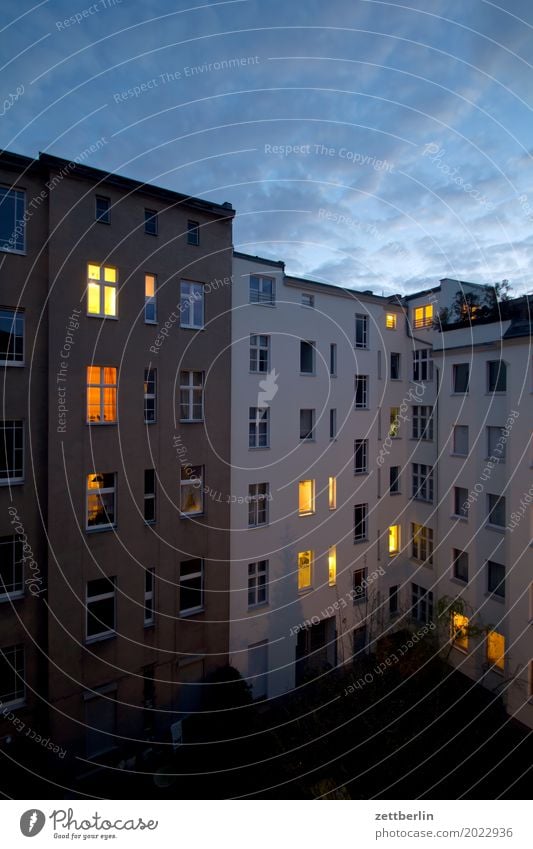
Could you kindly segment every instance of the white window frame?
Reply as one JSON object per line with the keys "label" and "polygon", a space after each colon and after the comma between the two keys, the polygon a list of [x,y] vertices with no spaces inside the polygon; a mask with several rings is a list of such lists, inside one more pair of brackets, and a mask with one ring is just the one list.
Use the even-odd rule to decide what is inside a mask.
{"label": "white window frame", "polygon": [[200,222],[195,220],[187,220],[187,245],[192,246],[200,246]]}
{"label": "white window frame", "polygon": [[368,314],[355,313],[355,332],[354,347],[360,349],[368,349]]}
{"label": "white window frame", "polygon": [[[86,421],[90,426],[109,425],[117,424],[118,418],[118,402],[117,379],[118,369],[113,366],[101,366],[91,365],[87,370],[86,384],[87,388],[86,417]],[[100,400],[99,405],[100,418],[94,421],[89,418],[89,389],[94,388],[99,389]],[[115,419],[110,420],[104,420],[105,402],[105,390],[114,390]],[[107,369],[114,369],[115,373],[115,383],[105,383],[105,373]],[[89,368],[99,370],[99,378],[98,382],[90,382],[89,375]]]}
{"label": "white window frame", "polygon": [[[365,438],[354,440],[354,475],[368,474],[368,456],[369,440]],[[358,464],[357,460],[358,452],[359,448],[362,455],[362,462]]]}
{"label": "white window frame", "polygon": [[[354,378],[354,409],[369,409],[369,375],[356,374]],[[362,387],[361,393],[363,397],[362,403],[357,404],[357,389],[359,385]]]}
{"label": "white window frame", "polygon": [[[433,323],[433,303],[426,303],[413,307],[413,327],[418,328],[431,327]],[[416,310],[422,310],[422,318],[416,318]]]}
{"label": "white window frame", "polygon": [[[117,618],[116,597],[117,582],[116,577],[112,577],[104,576],[108,581],[113,583],[113,590],[108,590],[107,592],[92,596],[89,596],[89,584],[94,581],[86,581],[85,594],[85,643],[91,643],[110,638],[116,635]],[[93,634],[89,636],[89,615],[90,603],[113,599],[113,628]],[[103,576],[93,580],[102,580]]]}
{"label": "white window frame", "polygon": [[[117,477],[115,472],[111,473],[93,472],[86,476],[86,530],[89,532],[95,532],[116,527],[117,523]],[[113,494],[113,510],[114,522],[95,525],[89,525],[89,508],[88,506],[89,496],[102,495],[108,495]],[[100,474],[113,474],[113,485],[110,487],[102,487],[88,488],[88,477],[95,477]]]}
{"label": "white window frame", "polygon": [[[255,333],[250,335],[249,367],[250,373],[267,374],[270,369],[270,336],[266,334]],[[266,357],[261,357],[261,353],[266,353]],[[266,339],[266,342],[261,341]]]}
{"label": "white window frame", "polygon": [[[467,584],[469,580],[469,557],[468,552],[461,549],[452,548],[452,575],[454,579],[462,583]],[[467,577],[465,578],[456,573],[458,572],[457,565],[463,556],[466,557],[466,571]]]}
{"label": "white window frame", "polygon": [[[268,407],[249,407],[248,447],[251,450],[257,450],[269,448],[270,424],[270,411]],[[261,425],[265,425],[264,429],[265,435],[265,445],[259,444],[261,442],[260,435],[262,430]]]}
{"label": "white window frame", "polygon": [[[434,612],[434,599],[433,592],[413,582],[411,585],[411,616],[416,622],[428,623],[433,620]],[[420,615],[424,609],[427,611],[425,616]]]}
{"label": "white window frame", "polygon": [[314,295],[309,293],[301,293],[301,306],[309,308],[314,308],[315,304],[314,299]]}
{"label": "white window frame", "polygon": [[[23,310],[6,307],[0,308],[0,315],[5,314],[3,317],[9,321],[9,313],[11,316],[11,330],[9,337],[11,347],[16,348],[18,339],[22,340],[22,353],[18,357],[15,350],[14,355],[12,358],[0,356],[0,365],[11,367],[22,367],[25,363],[25,314]],[[17,332],[17,326],[21,328],[21,332]],[[8,349],[5,354],[9,354],[9,342]]]}
{"label": "white window frame", "polygon": [[[180,562],[180,573],[179,582],[180,592],[179,615],[180,617],[192,615],[201,612],[205,611],[205,561],[201,558],[192,558]],[[192,561],[198,561],[200,565],[198,570],[185,576],[185,582],[200,578],[200,604],[193,607],[181,609],[181,588],[183,581],[182,582],[181,568],[183,564]]]}
{"label": "white window frame", "polygon": [[[145,287],[144,314],[144,322],[147,324],[157,324],[157,275],[146,271],[144,275]],[[153,285],[154,295],[147,295],[147,288],[148,278],[153,279]],[[153,315],[151,318],[149,315],[150,308],[153,308]]]}
{"label": "white window frame", "polygon": [[[155,468],[149,468],[144,470],[143,506],[143,516],[146,524],[156,524],[156,472]],[[153,491],[148,491],[146,488],[146,472],[153,472]],[[150,501],[153,505],[152,509],[153,515],[153,519],[146,519],[146,506]]]}
{"label": "white window frame", "polygon": [[[198,516],[203,515],[205,507],[204,498],[204,467],[200,465],[181,466],[180,471],[180,512],[182,516]],[[184,488],[191,486],[200,490],[200,502],[201,510],[185,511],[182,509]],[[199,474],[189,474],[188,470],[199,470]]]}
{"label": "white window frame", "polygon": [[[152,627],[155,623],[155,568],[149,568],[145,570],[144,609],[144,627]],[[147,610],[151,611],[147,616]]]}
{"label": "white window frame", "polygon": [[[252,562],[248,564],[247,589],[247,603],[248,609],[268,605],[269,601],[269,582],[268,578],[269,570],[269,559]],[[264,599],[259,601],[259,595],[262,590],[264,593]],[[251,594],[254,597],[255,601],[250,601]],[[259,583],[263,577],[264,583]]]}
{"label": "white window frame", "polygon": [[413,351],[413,382],[433,382],[433,358],[431,349],[417,349]]}
{"label": "white window frame", "polygon": [[[356,543],[368,540],[368,503],[354,504],[354,543]],[[357,532],[356,511],[361,511],[361,521],[358,523],[362,526],[362,531]]]}
{"label": "white window frame", "polygon": [[[157,369],[150,367],[144,369],[143,397],[144,399],[144,424],[157,424]],[[149,402],[153,401],[153,418],[148,417],[149,412],[151,412]],[[153,391],[148,391],[149,383],[153,383]]]}
{"label": "white window frame", "polygon": [[433,442],[433,407],[429,405],[419,405],[417,404],[412,406],[412,438],[421,441]]}
{"label": "white window frame", "polygon": [[[184,329],[203,329],[205,322],[205,308],[204,285],[201,283],[181,279],[180,284],[180,327]],[[198,323],[195,319],[195,307],[199,301],[201,308],[201,317]]]}
{"label": "white window frame", "polygon": [[[204,422],[204,384],[205,376],[203,371],[197,370],[180,370],[180,422],[187,423]],[[194,397],[199,394],[200,398],[200,417],[193,416],[195,407]],[[184,405],[187,409],[188,415],[184,418],[182,414]],[[194,384],[195,377],[200,376],[200,384]],[[184,375],[187,375],[187,382],[184,381]]]}
{"label": "white window frame", "polygon": [[[261,274],[250,274],[249,279],[249,302],[252,304],[258,304],[262,305],[275,306],[276,300],[276,295],[275,278]],[[252,279],[258,280],[257,292],[252,287]]]}
{"label": "white window frame", "polygon": [[[115,266],[105,265],[101,265],[96,262],[89,262],[87,265],[87,317],[110,319],[114,320],[118,319],[118,270]],[[99,312],[89,312],[89,286],[90,284],[99,286]],[[105,311],[105,289],[114,289],[114,298],[115,310],[114,314],[107,314]],[[99,278],[94,278],[89,276],[89,266],[99,268]],[[106,269],[113,270],[115,274],[115,280],[111,281],[105,280],[105,275]]]}
{"label": "white window frame", "polygon": [[[411,522],[411,558],[419,562],[432,566],[433,564],[434,540],[433,529],[418,523]],[[421,556],[425,553],[426,556]]]}
{"label": "white window frame", "polygon": [[[268,482],[248,484],[248,527],[251,528],[267,526],[269,523],[269,509],[270,491]],[[264,515],[264,521],[258,521],[262,512]]]}
{"label": "white window frame", "polygon": [[412,463],[412,499],[429,503],[433,503],[434,495],[434,488],[433,467],[427,464]]}

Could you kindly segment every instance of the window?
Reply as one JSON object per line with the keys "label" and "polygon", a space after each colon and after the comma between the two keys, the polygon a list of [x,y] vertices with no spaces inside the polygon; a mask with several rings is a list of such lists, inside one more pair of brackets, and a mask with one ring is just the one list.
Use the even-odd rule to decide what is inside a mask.
{"label": "window", "polygon": [[411,604],[411,614],[414,619],[421,622],[426,623],[430,622],[433,618],[433,592],[427,590],[419,585],[412,583],[411,588],[412,601]]}
{"label": "window", "polygon": [[367,579],[366,581],[367,570],[364,568],[360,569],[354,570],[353,575],[353,599],[354,603],[362,601],[367,598]]}
{"label": "window", "polygon": [[306,293],[302,293],[301,298],[301,302],[303,307],[304,306],[312,308],[314,307],[314,295]]}
{"label": "window", "polygon": [[400,407],[391,407],[389,415],[389,430],[388,434],[391,439],[395,438],[399,438],[400,420]]}
{"label": "window", "polygon": [[368,316],[364,314],[356,314],[355,319],[355,348],[368,348]]}
{"label": "window", "polygon": [[104,696],[95,696],[91,693],[85,704],[86,751],[89,758],[93,758],[103,754],[115,748],[117,744],[116,739],[117,722],[116,717],[116,688],[112,687],[113,691]]}
{"label": "window", "polygon": [[204,325],[204,293],[203,284],[182,280],[180,284],[180,327],[191,329],[201,329]]}
{"label": "window", "polygon": [[249,297],[250,303],[266,304],[271,305],[275,305],[275,283],[274,278],[258,275],[250,275],[249,286]]}
{"label": "window", "polygon": [[356,375],[354,380],[355,386],[355,409],[368,409],[368,375]]}
{"label": "window", "polygon": [[98,639],[115,635],[116,623],[116,577],[109,578],[105,577],[88,581],[86,587],[86,637],[87,641]]}
{"label": "window", "polygon": [[433,470],[430,465],[412,463],[412,497],[417,500],[433,502]]}
{"label": "window", "polygon": [[144,612],[144,627],[153,625],[155,622],[155,568],[145,569]]}
{"label": "window", "polygon": [[204,375],[202,371],[180,371],[180,421],[185,422],[194,422],[203,421],[204,416],[203,405],[204,383]]}
{"label": "window", "polygon": [[180,594],[179,607],[180,614],[189,614],[203,610],[204,606],[204,561],[201,559],[193,559],[186,561],[182,561],[180,565],[180,571],[179,594]]}
{"label": "window", "polygon": [[5,707],[24,701],[25,697],[25,669],[24,646],[20,644],[0,649],[0,703]]}
{"label": "window", "polygon": [[87,302],[87,314],[99,317],[117,317],[117,272],[116,268],[108,266],[100,266],[96,264],[88,264],[88,271]]}
{"label": "window", "polygon": [[156,290],[156,276],[152,274],[145,274],[145,294],[144,317],[145,323],[157,323],[157,313]]}
{"label": "window", "polygon": [[337,372],[337,343],[330,343],[330,351],[329,370],[330,376],[336,376]]}
{"label": "window", "polygon": [[487,426],[487,455],[489,459],[492,458],[500,462],[504,462],[506,455],[506,438],[503,432],[505,428],[492,426]]}
{"label": "window", "polygon": [[469,391],[469,363],[461,363],[453,366],[453,392],[463,394]]}
{"label": "window", "polygon": [[95,220],[101,223],[110,224],[110,207],[111,205],[109,197],[100,196],[96,196],[95,201]]}
{"label": "window", "polygon": [[453,577],[458,580],[465,582],[468,582],[469,574],[468,553],[454,548],[453,551],[453,562],[452,566],[453,570]]}
{"label": "window", "polygon": [[337,412],[335,408],[329,410],[329,433],[330,439],[335,439],[337,435]]}
{"label": "window", "polygon": [[181,466],[180,481],[180,510],[183,515],[188,515],[201,514],[203,511],[203,466]]}
{"label": "window", "polygon": [[354,506],[354,543],[368,539],[368,529],[367,525],[368,509],[368,504],[360,504]]}
{"label": "window", "polygon": [[413,439],[417,439],[431,441],[433,440],[433,406],[416,405],[412,407],[412,435]]}
{"label": "window", "polygon": [[397,315],[393,313],[386,313],[385,324],[387,329],[396,330],[397,324]]}
{"label": "window", "polygon": [[113,367],[87,366],[87,422],[92,424],[117,423],[117,369]]}
{"label": "window", "polygon": [[419,349],[414,351],[413,352],[413,381],[418,382],[428,382],[433,380],[433,366],[432,351],[429,349]]}
{"label": "window", "polygon": [[401,536],[400,524],[396,524],[389,527],[388,532],[388,551],[389,555],[396,555],[400,552],[401,542],[400,540]]}
{"label": "window", "polygon": [[469,507],[468,502],[468,489],[461,487],[454,487],[454,515],[463,518],[468,518],[468,511]]}
{"label": "window", "polygon": [[156,369],[148,368],[144,370],[144,423],[156,423],[156,398],[157,376]]}
{"label": "window", "polygon": [[311,551],[298,552],[298,591],[309,589],[312,583],[312,574],[313,552]]}
{"label": "window", "polygon": [[257,373],[266,373],[269,371],[270,349],[270,336],[266,335],[250,334],[250,372]]}
{"label": "window", "polygon": [[303,480],[299,482],[299,516],[305,516],[310,515],[315,513],[315,480]]}
{"label": "window", "polygon": [[315,409],[300,409],[300,440],[314,440],[314,433],[315,413]]}
{"label": "window", "polygon": [[249,407],[249,448],[264,448],[269,446],[269,408]]}
{"label": "window", "polygon": [[453,429],[453,454],[460,456],[467,456],[469,451],[469,430],[468,426],[460,425],[456,425]]}
{"label": "window", "polygon": [[2,420],[0,423],[0,483],[10,483],[10,484],[23,482],[24,478],[24,430],[22,421],[10,420]]}
{"label": "window", "polygon": [[25,191],[0,187],[0,250],[24,254],[25,248]]}
{"label": "window", "polygon": [[154,523],[156,520],[156,484],[155,469],[144,469],[144,520],[148,523]]}
{"label": "window", "polygon": [[115,499],[116,495],[116,473],[94,473],[87,475],[87,529],[100,529],[113,527],[116,523]]}
{"label": "window", "polygon": [[300,374],[315,374],[315,343],[313,342],[300,340]]}
{"label": "window", "polygon": [[506,512],[505,497],[489,493],[487,496],[488,508],[488,513],[487,522],[492,525],[499,527],[505,527],[505,514]]}
{"label": "window", "polygon": [[415,559],[420,561],[428,565],[432,565],[433,561],[433,529],[416,523],[411,523],[411,529],[412,545],[411,556]]}
{"label": "window", "polygon": [[361,653],[366,652],[367,648],[368,637],[367,630],[367,625],[361,626],[353,629],[353,652],[354,658]]}
{"label": "window", "polygon": [[390,357],[390,380],[400,380],[400,369],[401,355],[398,353],[391,352]]}
{"label": "window", "polygon": [[187,221],[187,244],[189,245],[198,246],[200,243],[200,227],[199,222],[191,220]]}
{"label": "window", "polygon": [[489,560],[487,564],[488,580],[488,592],[500,598],[505,598],[505,566],[501,564]]}
{"label": "window", "polygon": [[433,320],[433,304],[427,304],[414,308],[414,327],[416,328],[431,327]]}
{"label": "window", "polygon": [[149,235],[158,236],[158,215],[157,211],[150,209],[144,209],[144,232]]}
{"label": "window", "polygon": [[392,496],[392,494],[398,494],[400,491],[400,466],[391,466],[389,470],[389,492]]}
{"label": "window", "polygon": [[399,606],[399,590],[397,585],[389,587],[389,615],[394,616],[398,614]]}
{"label": "window", "polygon": [[354,473],[359,474],[368,473],[368,439],[356,439],[354,442]]}
{"label": "window", "polygon": [[0,309],[0,364],[7,365],[22,364],[24,360],[24,313],[13,309]]}
{"label": "window", "polygon": [[330,510],[336,509],[337,504],[336,481],[336,477],[330,475],[328,482],[328,506]]}
{"label": "window", "polygon": [[269,560],[262,560],[248,564],[248,607],[254,607],[268,603],[268,578]]}
{"label": "window", "polygon": [[10,536],[0,537],[0,599],[12,598],[24,595],[24,573],[23,540],[21,536]]}
{"label": "window", "polygon": [[250,484],[248,488],[248,527],[256,527],[268,524],[268,517],[269,487],[269,483],[258,483],[254,484]]}
{"label": "window", "polygon": [[336,546],[331,546],[328,551],[328,585],[331,587],[336,585],[336,574],[337,570],[336,551]]}
{"label": "window", "polygon": [[487,634],[486,645],[487,663],[494,667],[500,671],[504,671],[505,655],[505,637],[496,631],[490,630]]}
{"label": "window", "polygon": [[466,652],[468,649],[468,634],[469,618],[460,613],[452,613],[451,622],[452,639],[455,647]]}
{"label": "window", "polygon": [[503,361],[499,360],[500,361],[487,361],[487,392],[505,392],[507,387],[507,366]]}

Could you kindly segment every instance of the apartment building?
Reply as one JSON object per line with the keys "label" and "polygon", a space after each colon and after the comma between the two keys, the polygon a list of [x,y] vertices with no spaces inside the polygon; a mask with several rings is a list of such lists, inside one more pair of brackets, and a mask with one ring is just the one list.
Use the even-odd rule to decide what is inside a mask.
{"label": "apartment building", "polygon": [[4,153],[0,156],[2,377],[3,387],[0,523],[3,591],[1,600],[0,737],[7,752],[19,743],[12,717],[40,731],[67,753],[65,758],[81,772],[95,759],[115,761],[138,751],[148,739],[168,735],[168,727],[198,703],[202,685],[212,670],[228,661],[229,504],[208,494],[229,491],[229,361],[233,210],[229,204],[219,205],[45,155],[36,160]]}

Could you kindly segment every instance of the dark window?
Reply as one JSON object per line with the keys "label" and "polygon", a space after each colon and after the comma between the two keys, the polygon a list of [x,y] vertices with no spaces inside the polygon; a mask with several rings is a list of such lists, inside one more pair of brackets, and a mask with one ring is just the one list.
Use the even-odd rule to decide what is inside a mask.
{"label": "dark window", "polygon": [[0,537],[0,598],[5,598],[11,596],[22,595],[24,591],[24,571],[23,548],[23,539],[19,536],[11,536]]}
{"label": "dark window", "polygon": [[467,456],[469,448],[469,430],[468,426],[460,425],[456,425],[453,429],[453,453],[460,456]]}
{"label": "dark window", "polygon": [[331,408],[329,412],[330,437],[330,439],[336,438],[337,432],[337,418],[336,414],[337,412],[335,408]]}
{"label": "dark window", "polygon": [[262,560],[248,564],[248,606],[252,607],[268,603],[268,560]]}
{"label": "dark window", "polygon": [[274,278],[267,277],[260,275],[250,275],[249,286],[249,295],[250,303],[258,303],[271,305],[275,305],[275,283]]}
{"label": "dark window", "polygon": [[358,569],[353,571],[353,599],[355,603],[366,599],[367,595],[367,584],[366,577],[367,569]]}
{"label": "dark window", "polygon": [[391,616],[398,613],[399,603],[399,595],[398,586],[394,585],[389,588],[389,613]]}
{"label": "dark window", "polygon": [[303,374],[314,374],[315,368],[315,343],[301,340],[300,343],[300,372]]}
{"label": "dark window", "polygon": [[361,653],[365,652],[367,644],[367,629],[366,625],[359,627],[354,629],[353,634],[353,649],[354,657]]}
{"label": "dark window", "polygon": [[413,351],[413,381],[420,382],[432,381],[433,377],[433,368],[432,351],[428,349],[421,349]]}
{"label": "dark window", "polygon": [[156,518],[156,498],[155,469],[145,469],[144,474],[144,520],[149,523],[155,522]]}
{"label": "dark window", "polygon": [[433,471],[432,467],[424,464],[420,464],[412,463],[412,495],[414,499],[431,502],[433,501]]}
{"label": "dark window", "polygon": [[507,367],[505,363],[501,361],[488,361],[487,366],[487,385],[488,392],[505,392],[507,387]]}
{"label": "dark window", "polygon": [[158,214],[156,210],[144,209],[144,230],[146,234],[157,236],[158,232]]}
{"label": "dark window", "polygon": [[0,703],[4,706],[24,700],[25,696],[25,675],[24,646],[20,644],[0,649]]}
{"label": "dark window", "polygon": [[204,605],[204,564],[202,559],[194,559],[193,560],[183,561],[180,566],[180,613],[189,613],[202,610]]}
{"label": "dark window", "polygon": [[354,505],[354,542],[362,541],[367,539],[368,533],[367,523],[368,505],[365,504]]}
{"label": "dark window", "polygon": [[10,309],[0,309],[0,363],[7,364],[22,363],[24,358],[24,313],[22,312]]}
{"label": "dark window", "polygon": [[187,244],[197,246],[200,244],[200,239],[199,222],[190,220],[187,223]]}
{"label": "dark window", "polygon": [[355,409],[368,409],[368,375],[355,375]]}
{"label": "dark window", "polygon": [[269,484],[265,482],[263,483],[249,484],[248,491],[248,527],[255,527],[268,524],[268,512],[269,490]]}
{"label": "dark window", "polygon": [[411,613],[413,618],[421,622],[427,623],[433,619],[433,593],[416,584],[412,583],[411,587],[412,591],[412,604]]}
{"label": "dark window", "polygon": [[487,565],[488,571],[488,591],[493,594],[501,598],[505,598],[505,567],[498,563],[489,560]]}
{"label": "dark window", "polygon": [[22,482],[24,473],[24,437],[23,424],[21,421],[9,420],[0,421],[0,481]]}
{"label": "dark window", "polygon": [[23,190],[9,189],[5,187],[0,187],[0,250],[23,253],[25,250],[25,194]]}
{"label": "dark window", "polygon": [[454,487],[454,515],[464,518],[468,518],[468,489],[461,487]]}
{"label": "dark window", "polygon": [[116,626],[115,615],[115,602],[116,578],[100,578],[87,582],[86,609],[86,629],[87,639],[114,635]]}
{"label": "dark window", "polygon": [[147,626],[153,625],[155,621],[155,569],[151,568],[152,569],[146,569],[145,574],[144,610],[144,625]]}
{"label": "dark window", "polygon": [[433,440],[433,406],[416,405],[412,407],[412,435],[413,439],[427,440],[429,441]]}
{"label": "dark window", "polygon": [[399,480],[400,476],[400,466],[391,466],[389,470],[389,490],[390,494],[395,494],[400,492],[400,484]]}
{"label": "dark window", "polygon": [[468,570],[468,553],[457,549],[453,549],[453,576],[457,579],[468,583],[469,568]]}
{"label": "dark window", "polygon": [[335,376],[337,373],[337,345],[334,343],[330,343],[330,359],[329,372],[331,376]]}
{"label": "dark window", "polygon": [[359,474],[368,473],[368,439],[356,439],[354,442],[354,473]]}
{"label": "dark window", "polygon": [[314,427],[315,409],[300,409],[300,439],[305,439],[310,440],[314,439]]}
{"label": "dark window", "polygon": [[156,423],[156,370],[149,368],[144,370],[144,423]]}
{"label": "dark window", "polygon": [[400,354],[391,352],[390,357],[390,374],[391,380],[400,380]]}
{"label": "dark window", "polygon": [[458,393],[467,393],[469,390],[469,363],[463,363],[461,364],[457,364],[453,366],[453,392]]}
{"label": "dark window", "polygon": [[103,223],[110,224],[110,198],[101,196],[96,196],[95,201],[95,213],[96,221]]}
{"label": "dark window", "polygon": [[356,314],[355,319],[355,348],[368,348],[368,316],[363,314]]}
{"label": "dark window", "polygon": [[488,523],[500,527],[505,527],[505,516],[506,510],[505,497],[488,493]]}

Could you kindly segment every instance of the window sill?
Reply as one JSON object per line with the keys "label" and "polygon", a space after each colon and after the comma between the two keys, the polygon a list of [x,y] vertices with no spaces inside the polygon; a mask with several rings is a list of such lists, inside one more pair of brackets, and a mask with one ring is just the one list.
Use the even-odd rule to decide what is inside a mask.
{"label": "window sill", "polygon": [[183,611],[179,610],[179,618],[189,618],[196,615],[205,613],[205,607],[203,606],[198,608],[188,609]]}
{"label": "window sill", "polygon": [[308,586],[310,587],[300,588],[298,590],[298,595],[301,596],[306,594],[312,592],[313,588],[312,586]]}
{"label": "window sill", "polygon": [[10,602],[18,600],[25,598],[25,594],[24,590],[20,590],[12,593],[4,593],[0,595],[0,604],[4,602]]}
{"label": "window sill", "polygon": [[3,478],[5,479],[0,480],[0,487],[5,486],[10,486],[23,485],[25,482],[24,478],[13,479],[7,478]]}
{"label": "window sill", "polygon": [[300,444],[305,443],[315,443],[316,441],[316,439],[311,437],[300,437],[300,441],[299,439]]}
{"label": "window sill", "polygon": [[257,608],[268,607],[269,605],[269,601],[264,601],[266,602],[259,602],[255,604],[249,605],[248,606],[248,611],[256,610]]}
{"label": "window sill", "polygon": [[87,317],[90,318],[96,319],[107,320],[117,321],[119,320],[118,316],[114,316],[101,314],[87,313]]}
{"label": "window sill", "polygon": [[25,708],[27,705],[26,699],[22,698],[8,702],[2,702],[2,708],[9,708],[10,711]]}
{"label": "window sill", "polygon": [[144,424],[147,425],[153,425],[157,424],[157,420],[149,420],[151,421],[144,420]]}
{"label": "window sill", "polygon": [[492,391],[488,390],[490,391],[485,392],[485,397],[501,396],[504,397],[507,395],[507,390],[503,391]]}
{"label": "window sill", "polygon": [[267,522],[260,524],[249,525],[248,524],[247,529],[255,529],[267,527],[270,525],[268,524],[270,523]]}
{"label": "window sill", "polygon": [[505,526],[494,525],[490,523],[485,523],[484,528],[491,531],[503,534],[505,534],[505,533],[507,529]]}
{"label": "window sill", "polygon": [[388,494],[393,497],[394,496],[398,496],[402,494],[400,491],[394,492],[390,492],[390,490]]}
{"label": "window sill", "polygon": [[506,600],[505,597],[500,596],[491,591],[487,591],[484,595],[487,600],[491,600],[503,605],[505,605]]}
{"label": "window sill", "polygon": [[85,532],[89,534],[102,533],[113,531],[117,529],[117,524],[113,524],[111,525],[107,525],[86,527]]}
{"label": "window sill", "polygon": [[17,255],[22,256],[27,256],[27,254],[26,250],[18,250],[4,247],[0,247],[0,252]]}
{"label": "window sill", "polygon": [[463,579],[456,576],[451,576],[449,580],[453,583],[464,588],[465,587],[467,586],[469,582],[468,579],[464,580]]}
{"label": "window sill", "polygon": [[85,645],[91,645],[95,643],[107,641],[116,638],[117,634],[115,630],[112,632],[108,632],[89,637],[85,639]]}
{"label": "window sill", "polygon": [[86,421],[86,425],[92,427],[96,426],[97,427],[101,426],[103,427],[114,426],[118,425],[118,420],[114,420],[116,421]]}
{"label": "window sill", "polygon": [[250,306],[251,305],[258,306],[271,308],[275,308],[276,304],[275,303],[271,303],[258,301],[249,301]]}
{"label": "window sill", "polygon": [[154,630],[155,628],[155,621],[150,621],[152,622],[145,622],[144,625],[144,629],[145,631]]}
{"label": "window sill", "polygon": [[248,449],[252,451],[257,451],[270,450],[270,446],[269,445],[267,446],[248,446]]}
{"label": "window sill", "polygon": [[366,596],[362,596],[364,597],[356,598],[354,596],[353,603],[355,605],[357,605],[367,601],[367,597]]}
{"label": "window sill", "polygon": [[316,377],[316,372],[304,372],[300,371],[299,376],[306,377]]}
{"label": "window sill", "polygon": [[198,326],[188,325],[181,325],[180,323],[180,329],[187,330],[194,330],[196,331],[205,329],[205,325]]}
{"label": "window sill", "polygon": [[10,361],[0,360],[0,366],[3,368],[7,367],[11,367],[20,368],[25,366],[25,362],[23,360],[22,362]]}
{"label": "window sill", "polygon": [[455,452],[450,452],[450,455],[448,456],[460,458],[464,458],[468,457],[468,454],[462,454]]}
{"label": "window sill", "polygon": [[302,513],[298,513],[298,517],[301,518],[303,518],[315,515],[316,511],[312,511],[310,512]]}
{"label": "window sill", "polygon": [[464,522],[468,522],[468,517],[459,515],[457,514],[451,514],[450,516],[450,520],[456,520]]}
{"label": "window sill", "polygon": [[450,393],[450,397],[461,397],[468,396],[469,394],[469,392],[467,391],[465,392],[452,392]]}
{"label": "window sill", "polygon": [[156,519],[150,520],[148,520],[144,519],[144,525],[147,526],[152,526],[157,524]]}
{"label": "window sill", "polygon": [[203,417],[202,419],[179,419],[180,424],[195,424],[202,423],[205,421]]}
{"label": "window sill", "polygon": [[365,538],[355,539],[354,538],[353,543],[354,545],[368,542],[368,537],[363,537]]}
{"label": "window sill", "polygon": [[153,326],[158,325],[158,321],[156,320],[151,320],[145,319],[144,322],[145,325]]}
{"label": "window sill", "polygon": [[206,515],[204,510],[201,511],[188,513],[182,513],[180,510],[180,519],[186,520],[189,519],[197,518],[202,518]]}

